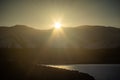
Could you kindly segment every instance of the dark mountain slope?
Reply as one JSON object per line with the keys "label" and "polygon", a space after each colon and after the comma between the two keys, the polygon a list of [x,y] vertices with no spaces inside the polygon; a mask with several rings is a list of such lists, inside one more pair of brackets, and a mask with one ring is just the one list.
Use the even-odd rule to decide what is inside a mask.
{"label": "dark mountain slope", "polygon": [[86,73],[79,72],[77,71],[73,71],[62,69],[49,67],[40,65],[39,66],[37,65],[29,65],[29,67],[27,67],[24,65],[19,66],[13,63],[5,63],[1,65],[0,68],[1,77],[0,79],[3,80],[95,80],[93,77]]}
{"label": "dark mountain slope", "polygon": [[[54,34],[58,34],[59,37],[54,37],[51,42],[52,44],[49,45],[49,47],[58,48],[75,48],[73,47],[82,48],[94,49],[109,48],[116,48],[120,46],[120,29],[118,28],[111,27],[97,26],[79,26],[81,27],[69,28],[62,28],[64,34],[60,33],[54,33]],[[51,37],[52,36],[53,36],[53,29],[49,30],[39,30],[31,28],[26,26],[20,25],[15,25],[17,26],[9,27],[0,27],[0,47],[3,48],[38,48],[42,47],[48,43]]]}
{"label": "dark mountain slope", "polygon": [[54,31],[54,29],[48,30],[39,30],[31,28],[26,26],[20,25],[15,25],[17,26],[9,27],[0,27],[0,58],[1,63],[4,59],[4,57],[7,57],[7,61],[15,61],[15,63],[26,64],[36,63],[49,64],[68,64],[91,63],[120,63],[120,29],[118,28],[111,27],[97,26],[82,26],[71,28],[62,28],[62,33],[61,31],[57,32]]}

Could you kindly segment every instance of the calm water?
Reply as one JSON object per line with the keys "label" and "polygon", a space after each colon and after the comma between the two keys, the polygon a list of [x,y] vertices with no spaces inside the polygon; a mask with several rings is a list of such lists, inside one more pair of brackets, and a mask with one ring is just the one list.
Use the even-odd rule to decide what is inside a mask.
{"label": "calm water", "polygon": [[120,64],[78,64],[74,65],[46,65],[49,66],[54,67],[67,69],[70,70],[79,70],[77,71],[82,72],[87,73],[91,75],[97,80],[120,80]]}

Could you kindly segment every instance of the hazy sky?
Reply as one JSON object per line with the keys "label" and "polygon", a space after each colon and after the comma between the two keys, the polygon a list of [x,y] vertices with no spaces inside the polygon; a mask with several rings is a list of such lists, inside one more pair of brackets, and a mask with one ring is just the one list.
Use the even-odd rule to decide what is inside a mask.
{"label": "hazy sky", "polygon": [[103,25],[120,27],[120,0],[0,0],[0,25],[3,26],[12,26],[18,24],[32,26],[38,28],[48,28],[56,21],[60,21],[63,25],[64,26],[70,26],[89,25]]}

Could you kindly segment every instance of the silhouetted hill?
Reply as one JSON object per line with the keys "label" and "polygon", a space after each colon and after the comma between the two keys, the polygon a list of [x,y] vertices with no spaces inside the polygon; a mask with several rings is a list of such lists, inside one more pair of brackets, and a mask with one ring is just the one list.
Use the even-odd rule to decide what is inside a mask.
{"label": "silhouetted hill", "polygon": [[[82,26],[71,28],[62,28],[62,31],[64,32],[54,32],[54,29],[48,30],[41,30],[33,29],[33,28],[22,25],[15,25],[17,26],[9,27],[0,27],[0,47],[3,48],[40,48],[47,45],[46,47],[55,48],[84,48],[93,49],[110,48],[115,48],[120,47],[120,29],[118,28],[113,27],[95,26]],[[51,44],[48,45],[47,44],[49,43],[52,36]]]}
{"label": "silhouetted hill", "polygon": [[12,61],[16,63],[23,64],[32,64],[34,63],[39,64],[37,63],[44,64],[71,64],[90,63],[112,63],[112,64],[116,63],[120,63],[120,29],[118,28],[113,27],[95,26],[83,26],[67,28],[62,28],[62,30],[58,31],[53,30],[55,29],[45,30],[41,30],[33,29],[33,28],[22,25],[15,25],[17,26],[9,27],[0,27],[0,61],[3,62],[5,57],[7,62]]}
{"label": "silhouetted hill", "polygon": [[86,73],[82,73],[77,71],[73,71],[62,69],[49,67],[45,66],[37,65],[29,65],[29,67],[27,67],[24,65],[19,66],[14,63],[3,63],[2,65],[1,63],[0,69],[1,77],[0,79],[3,80],[95,80],[93,77]]}

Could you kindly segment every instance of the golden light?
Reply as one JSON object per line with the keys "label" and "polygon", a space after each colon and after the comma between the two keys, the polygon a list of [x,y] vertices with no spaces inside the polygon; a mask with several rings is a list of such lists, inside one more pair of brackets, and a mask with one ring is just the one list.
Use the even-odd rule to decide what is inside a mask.
{"label": "golden light", "polygon": [[46,65],[50,67],[51,67],[64,69],[72,70],[74,69],[70,66],[62,65]]}
{"label": "golden light", "polygon": [[54,25],[55,30],[56,29],[60,29],[61,27],[61,23],[60,22],[56,22]]}

